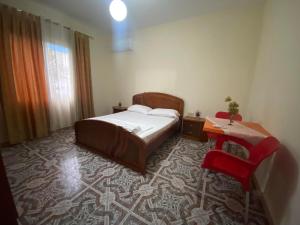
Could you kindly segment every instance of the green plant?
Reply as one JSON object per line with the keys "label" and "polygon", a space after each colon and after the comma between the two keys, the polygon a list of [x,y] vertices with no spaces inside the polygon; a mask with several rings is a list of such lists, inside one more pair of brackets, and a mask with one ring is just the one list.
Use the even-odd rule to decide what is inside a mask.
{"label": "green plant", "polygon": [[228,102],[228,110],[229,114],[233,116],[239,113],[239,104],[237,102],[233,101],[231,97],[229,96],[225,98],[225,102]]}

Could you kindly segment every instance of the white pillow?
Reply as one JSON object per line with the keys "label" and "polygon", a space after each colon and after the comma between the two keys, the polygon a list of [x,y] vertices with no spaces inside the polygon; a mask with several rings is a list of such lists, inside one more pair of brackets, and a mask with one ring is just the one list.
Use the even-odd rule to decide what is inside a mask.
{"label": "white pillow", "polygon": [[147,106],[135,104],[136,105],[131,105],[127,110],[132,112],[136,112],[144,114],[149,114],[147,113],[153,109]]}
{"label": "white pillow", "polygon": [[155,108],[157,109],[154,109],[148,112],[148,115],[162,116],[166,117],[177,118],[181,115],[180,114],[177,110],[171,109]]}

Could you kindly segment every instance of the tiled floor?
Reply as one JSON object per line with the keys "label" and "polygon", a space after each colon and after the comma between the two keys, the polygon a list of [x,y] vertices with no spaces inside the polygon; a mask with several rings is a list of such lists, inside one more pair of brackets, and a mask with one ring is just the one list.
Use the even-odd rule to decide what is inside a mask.
{"label": "tiled floor", "polygon": [[[74,145],[74,133],[72,129],[65,129],[54,133],[50,137],[22,144],[9,149],[3,149],[2,153],[12,191],[22,225],[58,224],[88,225],[113,224],[144,225],[142,224],[161,225],[171,224],[178,225],[186,224],[215,225],[234,225],[243,224],[244,194],[239,184],[229,177],[211,172],[207,174],[198,166],[203,158],[207,149],[207,145],[181,138],[177,136],[170,139],[149,158],[147,175],[143,176],[87,150]],[[258,195],[254,190],[251,194],[249,224],[262,225],[268,224]]]}

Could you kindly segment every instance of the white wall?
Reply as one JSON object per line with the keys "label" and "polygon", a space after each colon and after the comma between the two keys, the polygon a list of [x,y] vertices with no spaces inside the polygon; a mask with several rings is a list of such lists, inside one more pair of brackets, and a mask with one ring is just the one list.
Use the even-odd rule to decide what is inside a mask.
{"label": "white wall", "polygon": [[299,133],[300,123],[300,106],[299,102],[300,90],[300,0],[269,0],[266,5],[264,16],[263,30],[255,72],[255,75],[251,91],[248,110],[250,119],[259,121],[275,136],[279,139],[284,146],[273,159],[264,163],[256,175],[262,188],[275,224],[288,225],[300,225],[300,219],[299,207],[300,201],[300,181],[299,177],[300,155],[300,137]]}
{"label": "white wall", "polygon": [[[111,90],[109,85],[108,87],[106,80],[109,82],[109,76],[111,73],[111,61],[109,55],[111,52],[110,41],[111,37],[108,35],[103,35],[98,29],[68,16],[64,14],[59,11],[33,1],[29,0],[0,0],[1,3],[15,7],[31,13],[35,15],[50,19],[63,25],[70,27],[75,30],[85,33],[93,37],[93,39],[90,39],[91,60],[92,80],[94,101],[95,111],[96,115],[100,115],[105,114],[111,111],[111,102],[113,102],[108,99],[111,95]],[[3,127],[3,122],[1,117],[0,122],[0,143],[2,143],[5,139]]]}
{"label": "white wall", "polygon": [[248,103],[248,97],[252,80],[261,28],[261,23],[263,6],[261,4],[242,9],[225,10],[215,13],[211,13],[201,16],[161,25],[140,30],[133,34],[133,51],[129,52],[112,54],[113,79],[114,87],[116,88],[114,102],[122,101],[127,105],[131,104],[131,99],[134,94],[146,91],[154,91],[170,93],[183,98],[185,102],[185,112],[193,112],[198,109],[206,115],[214,113],[226,107],[224,100],[226,96],[230,95],[239,102],[243,114]]}

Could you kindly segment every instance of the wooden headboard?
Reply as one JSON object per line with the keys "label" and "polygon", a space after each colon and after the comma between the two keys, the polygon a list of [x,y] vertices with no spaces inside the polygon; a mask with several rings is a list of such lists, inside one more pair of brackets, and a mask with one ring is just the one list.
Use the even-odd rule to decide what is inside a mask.
{"label": "wooden headboard", "polygon": [[184,106],[184,101],[180,98],[168,94],[153,92],[144,92],[146,93],[137,94],[133,96],[133,104],[138,104],[147,106],[153,108],[166,108],[173,109],[177,110],[180,114],[182,116],[183,116]]}

